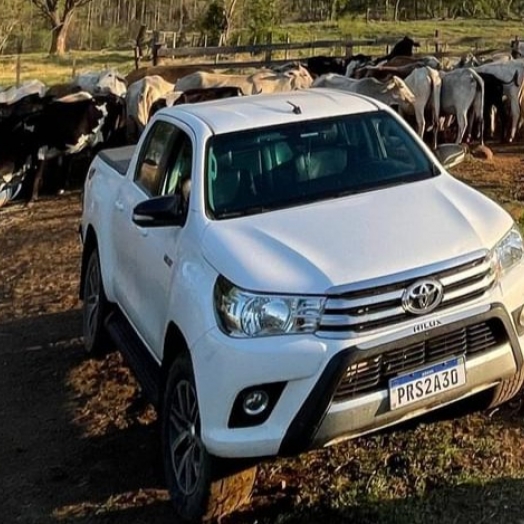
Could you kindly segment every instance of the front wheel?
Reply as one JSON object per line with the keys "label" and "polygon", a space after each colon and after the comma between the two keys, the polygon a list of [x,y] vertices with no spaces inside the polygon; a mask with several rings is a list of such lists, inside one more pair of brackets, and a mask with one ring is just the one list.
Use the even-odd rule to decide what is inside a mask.
{"label": "front wheel", "polygon": [[520,393],[524,386],[524,367],[512,377],[504,380],[494,388],[488,407],[488,409],[496,407],[511,400]]}
{"label": "front wheel", "polygon": [[234,511],[239,507],[249,502],[256,475],[256,466],[241,470],[233,469],[234,461],[223,461],[208,453],[201,439],[201,428],[198,402],[192,365],[189,355],[183,355],[175,360],[170,370],[165,392],[162,413],[162,443],[163,459],[167,485],[176,512],[185,522],[202,522],[218,519]]}

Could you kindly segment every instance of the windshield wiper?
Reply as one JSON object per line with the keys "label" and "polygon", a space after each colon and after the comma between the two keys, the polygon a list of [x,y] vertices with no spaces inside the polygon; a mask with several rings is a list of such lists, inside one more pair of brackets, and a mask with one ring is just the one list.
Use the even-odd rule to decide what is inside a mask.
{"label": "windshield wiper", "polygon": [[218,219],[229,218],[233,218],[262,213],[270,211],[275,208],[271,208],[264,206],[252,206],[254,207],[245,208],[241,210],[235,211],[227,211],[214,215]]}

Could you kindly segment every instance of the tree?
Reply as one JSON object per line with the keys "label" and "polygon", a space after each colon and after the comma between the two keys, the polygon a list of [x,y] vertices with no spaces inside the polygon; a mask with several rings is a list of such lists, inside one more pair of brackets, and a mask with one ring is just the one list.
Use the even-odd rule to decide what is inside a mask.
{"label": "tree", "polygon": [[20,13],[22,10],[22,0],[13,0],[2,6],[2,13],[0,17],[0,53],[2,53],[12,35],[15,31],[15,29],[20,22]]}
{"label": "tree", "polygon": [[52,34],[51,43],[49,53],[52,55],[60,55],[65,54],[68,32],[76,9],[88,4],[93,0],[30,0],[38,8],[40,12],[50,25]]}

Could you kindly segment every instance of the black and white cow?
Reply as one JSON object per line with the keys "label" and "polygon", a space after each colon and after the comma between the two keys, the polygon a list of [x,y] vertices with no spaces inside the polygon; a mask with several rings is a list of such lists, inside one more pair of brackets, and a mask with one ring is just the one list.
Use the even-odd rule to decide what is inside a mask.
{"label": "black and white cow", "polygon": [[[0,149],[0,172],[5,183],[16,176],[25,178],[25,186],[30,200],[36,200],[45,174],[61,190],[65,185],[67,173],[65,168],[46,173],[46,164],[54,158],[61,162],[82,152],[94,153],[103,146],[115,146],[123,145],[125,138],[125,103],[123,98],[110,94],[91,95],[85,91],[56,100],[47,99],[45,104],[40,104],[37,111],[31,112],[15,124],[11,120],[9,129],[0,125],[0,141],[4,141]],[[34,179],[24,177],[28,172],[34,174]]]}
{"label": "black and white cow", "polygon": [[31,166],[31,159],[25,138],[21,132],[21,123],[32,114],[37,113],[51,100],[46,94],[47,87],[39,81],[30,81],[17,88],[11,87],[0,92],[0,207],[18,194],[22,183]]}

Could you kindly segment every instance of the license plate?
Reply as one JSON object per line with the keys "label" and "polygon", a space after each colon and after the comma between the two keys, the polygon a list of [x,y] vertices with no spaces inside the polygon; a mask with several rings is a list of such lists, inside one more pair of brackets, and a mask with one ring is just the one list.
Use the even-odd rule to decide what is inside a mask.
{"label": "license plate", "polygon": [[438,363],[389,380],[389,387],[390,409],[393,410],[398,409],[434,396],[461,386],[466,383],[466,376],[464,359],[461,357]]}

